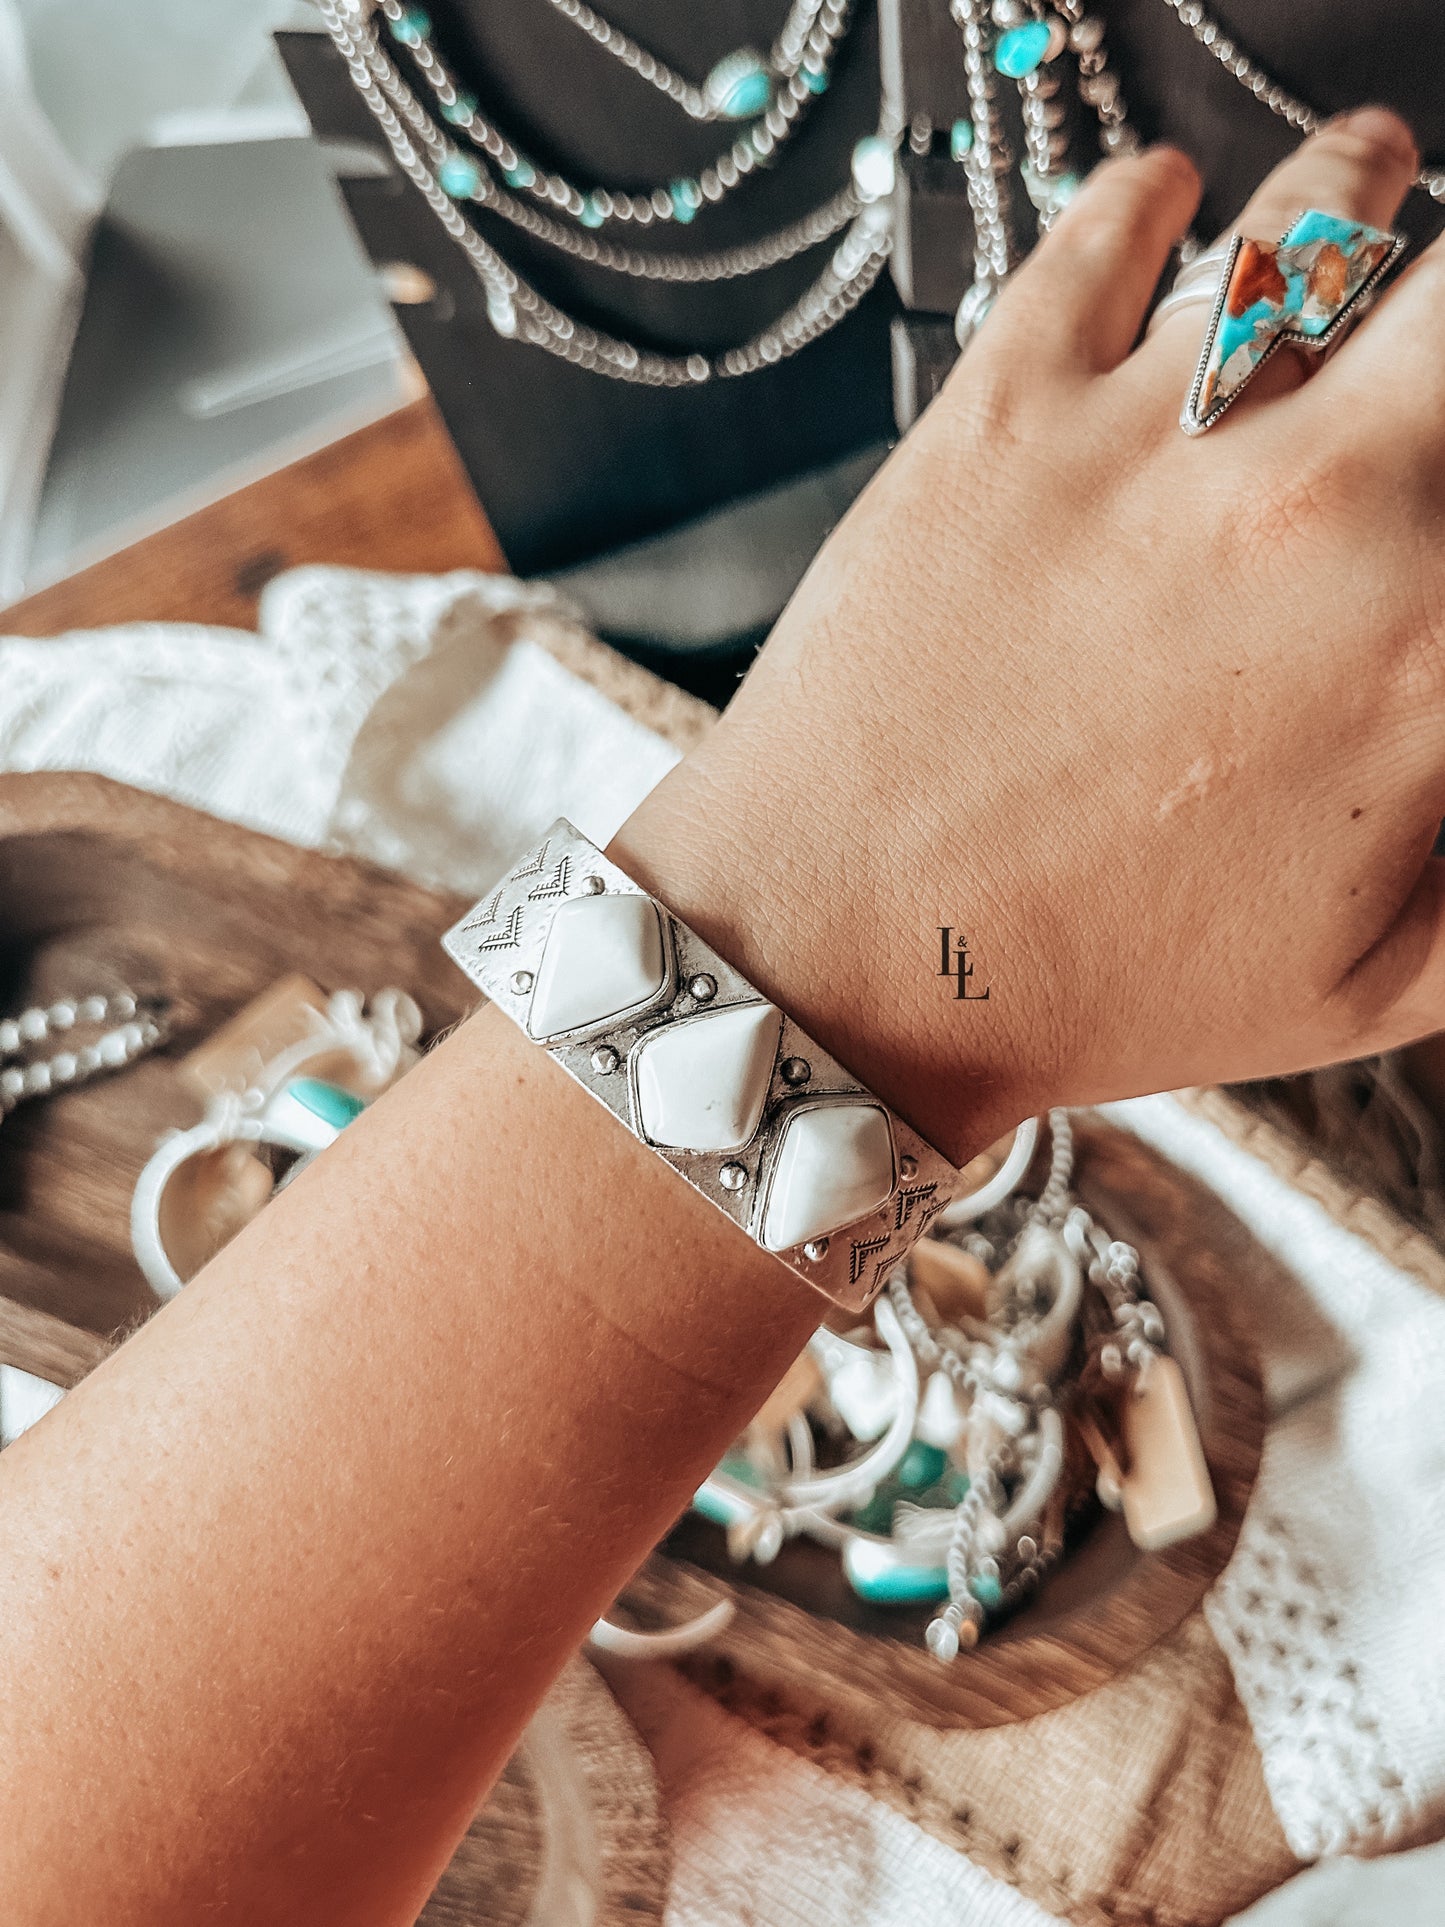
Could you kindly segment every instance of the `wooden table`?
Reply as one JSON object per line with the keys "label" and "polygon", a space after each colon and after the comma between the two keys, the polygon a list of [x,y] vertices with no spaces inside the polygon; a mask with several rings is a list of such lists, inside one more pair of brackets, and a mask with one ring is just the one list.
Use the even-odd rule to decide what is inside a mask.
{"label": "wooden table", "polygon": [[276,574],[302,563],[324,563],[415,573],[505,569],[506,563],[430,399],[424,398],[331,445],[0,611],[0,634],[40,637],[135,620],[189,621],[254,629],[260,592]]}

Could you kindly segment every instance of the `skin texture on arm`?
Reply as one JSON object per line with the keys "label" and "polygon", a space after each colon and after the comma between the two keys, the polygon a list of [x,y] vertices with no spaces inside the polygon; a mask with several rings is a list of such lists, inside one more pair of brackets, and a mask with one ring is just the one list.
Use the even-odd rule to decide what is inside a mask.
{"label": "skin texture on arm", "polygon": [[[1445,806],[1445,363],[1438,336],[1445,249],[1417,262],[1313,382],[1281,354],[1212,434],[1188,443],[1175,426],[1203,324],[1182,312],[1136,348],[1147,302],[1198,193],[1184,157],[1165,151],[1100,169],[1004,296],[942,395],[828,543],[722,724],[628,823],[614,854],[955,1160],[1039,1107],[1329,1061],[1436,1029],[1445,1006],[1445,940],[1431,843]],[[468,1024],[353,1127],[184,1293],[0,1461],[0,1884],[7,1927],[396,1926],[409,1922],[548,1682],[803,1343],[823,1307],[500,1020]],[[1416,163],[1404,128],[1376,113],[1325,129],[1266,182],[1241,225],[1271,238],[1305,205],[1387,225]],[[935,974],[938,923],[967,928],[991,1001],[959,1006]]]}
{"label": "skin texture on arm", "polygon": [[504,1020],[488,1011],[463,1028],[355,1125],[175,1302],[64,1401],[65,1425],[35,1427],[6,1452],[0,1499],[0,1622],[7,1628],[0,1724],[0,1879],[7,1927],[187,1927],[198,1922],[392,1924],[412,1921],[545,1687],[808,1338],[822,1303],[651,1156]]}

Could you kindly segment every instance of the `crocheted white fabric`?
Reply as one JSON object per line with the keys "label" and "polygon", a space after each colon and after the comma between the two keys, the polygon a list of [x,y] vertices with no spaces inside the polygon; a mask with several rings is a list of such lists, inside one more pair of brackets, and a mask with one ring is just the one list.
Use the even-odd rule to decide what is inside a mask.
{"label": "crocheted white fabric", "polygon": [[139,624],[45,640],[0,639],[0,767],[11,770],[82,770],[107,775],[301,844],[344,849],[407,871],[421,881],[478,892],[560,813],[603,844],[677,758],[677,752],[559,665],[527,632],[573,621],[558,597],[507,578],[468,572],[412,578],[303,567],[274,580],[262,598],[259,635],[193,625]]}
{"label": "crocheted white fabric", "polygon": [[[91,769],[301,843],[348,849],[441,884],[478,892],[559,813],[602,843],[675,760],[675,751],[560,667],[528,634],[568,616],[548,593],[480,574],[408,579],[315,568],[293,572],[267,589],[258,635],[148,624],[42,642],[0,638],[0,769]],[[1445,1811],[1445,1306],[1200,1119],[1165,1097],[1112,1107],[1114,1115],[1216,1188],[1300,1282],[1291,1302],[1264,1308],[1267,1378],[1276,1420],[1238,1553],[1206,1606],[1260,1744],[1271,1794],[1290,1844],[1299,1856],[1380,1848]],[[963,1927],[1042,1927],[1041,1911],[864,1794],[842,1788],[722,1712],[680,1694],[648,1714],[681,1823],[675,1927],[749,1920],[762,1927],[949,1919]]]}
{"label": "crocheted white fabric", "polygon": [[1270,1795],[1290,1846],[1301,1859],[1385,1849],[1445,1816],[1445,1303],[1204,1121],[1166,1097],[1110,1107],[1110,1113],[1224,1196],[1238,1216],[1298,1281],[1298,1294],[1260,1308],[1271,1418],[1260,1479],[1235,1556],[1206,1601],[1207,1620],[1231,1666],[1260,1748]]}

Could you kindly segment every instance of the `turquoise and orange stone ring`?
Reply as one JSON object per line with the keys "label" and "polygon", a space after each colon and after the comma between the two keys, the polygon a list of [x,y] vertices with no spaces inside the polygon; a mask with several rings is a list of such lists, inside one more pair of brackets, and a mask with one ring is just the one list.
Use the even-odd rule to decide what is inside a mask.
{"label": "turquoise and orange stone ring", "polygon": [[1235,233],[1225,258],[1197,368],[1179,420],[1185,433],[1196,436],[1213,426],[1273,353],[1286,344],[1321,354],[1362,314],[1378,284],[1407,244],[1402,236],[1312,208],[1299,216],[1277,244],[1269,245]]}

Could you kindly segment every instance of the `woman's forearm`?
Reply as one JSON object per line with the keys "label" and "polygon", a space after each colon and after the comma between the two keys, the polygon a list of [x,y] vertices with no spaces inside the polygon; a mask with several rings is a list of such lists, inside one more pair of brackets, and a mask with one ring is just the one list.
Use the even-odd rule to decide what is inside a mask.
{"label": "woman's forearm", "polygon": [[0,1492],[0,1623],[5,1629],[6,1692],[0,1696],[0,1886],[13,1927],[187,1923],[398,1923],[411,1920],[545,1687],[808,1337],[822,1303],[651,1156],[506,1022],[487,1012],[461,1029],[355,1126],[160,1315],[5,1456]]}

